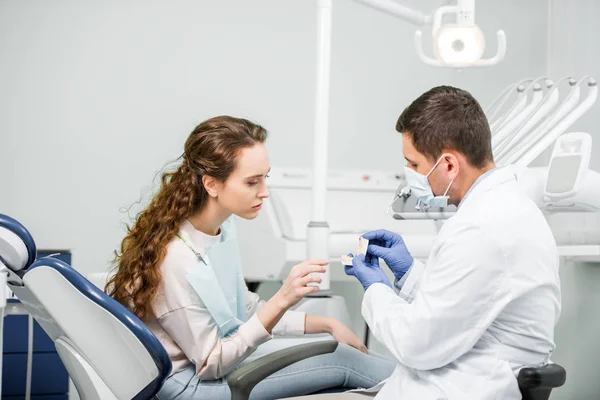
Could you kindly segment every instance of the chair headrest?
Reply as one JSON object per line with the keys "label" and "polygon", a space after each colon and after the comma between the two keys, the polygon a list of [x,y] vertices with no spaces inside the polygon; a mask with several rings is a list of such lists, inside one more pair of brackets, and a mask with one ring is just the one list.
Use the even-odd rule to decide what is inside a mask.
{"label": "chair headrest", "polygon": [[36,260],[36,247],[32,236],[24,226],[16,220],[4,214],[0,214],[0,257],[5,265],[10,269],[16,272],[27,268]]}

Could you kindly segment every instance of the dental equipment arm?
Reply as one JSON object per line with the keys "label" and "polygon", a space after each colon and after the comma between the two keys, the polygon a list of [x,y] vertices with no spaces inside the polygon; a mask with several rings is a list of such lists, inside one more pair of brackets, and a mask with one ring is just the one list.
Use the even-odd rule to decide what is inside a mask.
{"label": "dental equipment arm", "polygon": [[[520,83],[510,85],[502,91],[500,95],[497,96],[489,107],[484,111],[489,121],[494,120],[504,104],[507,101],[511,94]],[[520,82],[527,81],[531,81],[531,78],[528,78]]]}
{"label": "dental equipment arm", "polygon": [[[531,114],[531,113],[544,97],[542,89],[538,82],[545,81],[547,84],[549,90],[552,86],[552,82],[545,77],[540,77],[533,80],[529,79],[522,81],[520,85],[517,85],[518,99],[508,112],[503,116],[494,121],[491,126],[492,131],[492,135],[497,135],[499,130],[504,130],[507,124],[514,124],[515,119],[521,121]],[[532,100],[531,101],[528,106],[528,100]],[[529,85],[524,86],[525,82]],[[535,104],[532,108],[531,103]]]}
{"label": "dental equipment arm", "polygon": [[367,6],[400,18],[419,26],[426,25],[432,22],[432,17],[418,11],[402,5],[395,1],[391,0],[355,0],[356,2],[361,3]]}
{"label": "dental equipment arm", "polygon": [[502,141],[495,137],[492,138],[492,146],[495,160],[498,165],[504,165],[506,155],[525,138],[526,138],[530,131],[534,129],[540,121],[547,117],[549,113],[553,111],[559,100],[559,94],[558,87],[561,82],[568,79],[572,87],[576,82],[570,78],[566,77],[560,79],[556,84],[552,85],[542,101],[533,112],[530,118],[523,121],[520,126],[516,128],[513,132],[508,132]]}
{"label": "dental equipment arm", "polygon": [[533,84],[533,92],[531,96],[531,102],[524,107],[520,112],[513,117],[507,120],[497,132],[491,134],[498,137],[500,141],[501,140],[523,123],[527,118],[531,116],[534,111],[540,104],[544,98],[544,94],[542,88],[539,84]]}
{"label": "dental equipment arm", "polygon": [[[588,97],[574,108],[574,103],[564,107],[569,111],[564,113],[558,121],[554,120],[552,124],[542,132],[534,137],[524,146],[514,153],[508,158],[507,163],[512,163],[523,166],[527,166],[534,160],[575,122],[593,106],[597,99],[598,93],[598,89],[596,81],[592,78],[588,78]],[[572,97],[577,97],[577,102],[579,99],[579,90],[577,90],[577,95]],[[549,131],[545,130],[552,126]],[[576,103],[574,100],[570,102]]]}
{"label": "dental equipment arm", "polygon": [[558,102],[558,93],[557,86],[550,80],[546,81],[548,92],[544,95],[542,89],[538,92],[534,93],[531,106],[518,117],[511,121],[492,137],[492,149],[496,162],[508,150],[517,139],[514,138],[520,138],[528,132],[551,111],[552,111]]}
{"label": "dental equipment arm", "polygon": [[522,141],[519,145],[519,148],[515,151],[518,153],[529,146],[541,137],[559,121],[563,119],[567,115],[575,108],[580,99],[581,91],[577,83],[576,83],[563,101],[553,114],[552,114],[545,120]]}
{"label": "dental equipment arm", "polygon": [[[492,129],[492,135],[495,135],[494,128],[500,120],[504,119],[504,115],[500,114],[501,111],[506,102],[508,101],[514,91],[520,92],[522,87],[527,83],[533,82],[537,82],[540,78],[534,79],[530,78],[526,78],[515,83],[504,89],[502,93],[497,97],[489,108],[485,112],[487,118]],[[530,85],[525,91],[532,87]]]}
{"label": "dental equipment arm", "polygon": [[505,125],[505,123],[513,118],[524,109],[527,103],[528,91],[534,85],[532,84],[526,87],[520,85],[517,89],[517,99],[511,108],[506,112],[499,118],[495,120],[490,124],[490,128],[492,132],[492,135]]}

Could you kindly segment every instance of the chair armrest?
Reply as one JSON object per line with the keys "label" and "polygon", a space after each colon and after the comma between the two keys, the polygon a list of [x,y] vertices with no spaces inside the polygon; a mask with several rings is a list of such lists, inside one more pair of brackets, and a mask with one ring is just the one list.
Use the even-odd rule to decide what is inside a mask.
{"label": "chair armrest", "polygon": [[519,373],[517,378],[519,387],[522,389],[547,388],[556,388],[562,386],[566,380],[566,372],[563,367],[557,364],[547,364],[546,366],[535,368],[523,368]]}
{"label": "chair armrest", "polygon": [[274,352],[258,359],[234,371],[227,380],[229,386],[231,390],[232,400],[247,400],[253,388],[261,381],[272,374],[290,365],[302,360],[318,355],[330,353],[334,352],[338,345],[338,341],[328,340],[297,345]]}

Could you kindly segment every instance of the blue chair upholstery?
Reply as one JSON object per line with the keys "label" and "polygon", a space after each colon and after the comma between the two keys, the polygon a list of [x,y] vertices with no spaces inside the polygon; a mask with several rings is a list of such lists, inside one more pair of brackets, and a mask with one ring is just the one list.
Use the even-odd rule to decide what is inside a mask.
{"label": "blue chair upholstery", "polygon": [[36,246],[33,238],[29,231],[20,223],[16,220],[4,214],[0,214],[0,227],[3,227],[13,232],[22,240],[26,247],[28,252],[28,259],[24,269],[25,270],[35,261],[36,257]]}

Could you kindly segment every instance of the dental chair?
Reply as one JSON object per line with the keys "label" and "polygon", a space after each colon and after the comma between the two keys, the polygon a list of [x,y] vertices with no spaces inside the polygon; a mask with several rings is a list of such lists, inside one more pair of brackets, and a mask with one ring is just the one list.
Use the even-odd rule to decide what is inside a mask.
{"label": "dental chair", "polygon": [[172,367],[168,354],[158,340],[142,322],[126,308],[100,290],[67,264],[60,260],[50,257],[36,259],[36,247],[33,238],[24,226],[10,217],[0,214],[0,269],[8,275],[8,286],[51,339],[82,400],[144,400],[152,398],[156,394],[171,371]]}
{"label": "dental chair", "polygon": [[[51,257],[36,259],[36,247],[32,236],[22,224],[8,216],[0,214],[0,273],[8,273],[7,284],[52,340],[82,400],[140,400],[153,399],[170,373],[172,366],[167,353],[158,340],[142,322],[126,308],[103,292],[66,263]],[[252,390],[259,382],[280,369],[307,358],[334,352],[338,345],[337,341],[325,340],[292,346],[260,358],[234,371],[228,378],[233,400],[247,400]],[[518,380],[524,400],[547,400],[552,389],[563,385],[566,378],[565,369],[555,364],[537,368],[525,368],[519,373]]]}
{"label": "dental chair", "polygon": [[[82,400],[153,400],[172,370],[172,365],[166,350],[141,320],[63,261],[50,257],[36,259],[36,246],[32,236],[22,224],[10,217],[0,214],[0,274],[7,274],[7,285],[52,340],[60,357]],[[274,361],[279,368],[310,356],[334,351],[338,342],[327,340],[294,346],[273,356],[261,358],[253,366]],[[244,385],[251,373],[236,383]]]}

